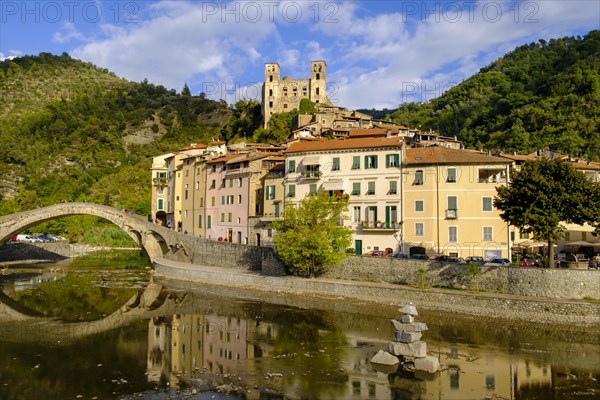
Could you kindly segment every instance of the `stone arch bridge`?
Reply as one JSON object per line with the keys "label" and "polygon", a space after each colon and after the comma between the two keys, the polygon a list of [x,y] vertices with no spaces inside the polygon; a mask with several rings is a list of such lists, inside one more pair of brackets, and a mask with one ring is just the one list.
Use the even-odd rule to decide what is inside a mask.
{"label": "stone arch bridge", "polygon": [[93,215],[108,220],[122,229],[137,243],[146,251],[151,261],[164,257],[172,258],[176,254],[179,261],[190,261],[189,253],[184,246],[184,235],[163,226],[148,222],[145,218],[135,214],[129,214],[111,207],[89,203],[69,202],[71,203],[62,203],[0,217],[0,244],[4,244],[13,236],[29,228],[50,220],[73,215]]}

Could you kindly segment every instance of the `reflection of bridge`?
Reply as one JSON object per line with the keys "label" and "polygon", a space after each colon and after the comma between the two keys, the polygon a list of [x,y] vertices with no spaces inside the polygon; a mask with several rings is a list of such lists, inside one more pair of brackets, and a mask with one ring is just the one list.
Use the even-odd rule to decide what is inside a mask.
{"label": "reflection of bridge", "polygon": [[38,313],[15,302],[0,291],[0,341],[54,345],[67,345],[89,336],[112,330],[118,327],[126,326],[134,322],[156,316],[171,315],[177,312],[178,307],[183,300],[163,289],[161,285],[150,283],[146,288],[135,295],[124,305],[114,313],[100,320],[74,323],[65,323],[55,318],[43,317]]}
{"label": "reflection of bridge", "polygon": [[[129,214],[113,208],[101,205],[89,203],[63,203],[0,217],[0,244],[4,243],[17,233],[46,221],[73,215],[91,215],[103,218],[113,223],[122,229],[137,243],[146,250],[151,261],[178,251],[183,247],[182,240],[182,234],[162,226],[151,223],[144,218],[134,214]],[[186,253],[185,250],[179,253]]]}

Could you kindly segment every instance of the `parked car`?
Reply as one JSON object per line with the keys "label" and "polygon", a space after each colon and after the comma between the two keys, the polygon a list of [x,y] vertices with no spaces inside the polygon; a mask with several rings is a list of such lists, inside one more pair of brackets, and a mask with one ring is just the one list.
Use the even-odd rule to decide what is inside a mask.
{"label": "parked car", "polygon": [[448,257],[446,261],[446,262],[451,263],[464,263],[464,259],[460,257]]}
{"label": "parked car", "polygon": [[410,258],[409,255],[402,253],[397,253],[393,255],[388,256],[391,258],[404,259],[408,259]]}
{"label": "parked car", "polygon": [[429,260],[429,257],[425,254],[414,254],[410,256],[411,259],[420,260]]}
{"label": "parked car", "polygon": [[383,258],[387,257],[387,253],[385,251],[379,250],[375,250],[366,254],[366,256],[377,257]]}
{"label": "parked car", "polygon": [[470,256],[465,258],[464,262],[468,264],[471,263],[484,264],[485,262],[484,258],[480,256]]}
{"label": "parked car", "polygon": [[433,261],[438,262],[448,262],[449,256],[445,255],[437,255],[433,260]]}
{"label": "parked car", "polygon": [[511,264],[509,260],[505,258],[494,258],[485,263],[484,266],[510,266],[510,264]]}

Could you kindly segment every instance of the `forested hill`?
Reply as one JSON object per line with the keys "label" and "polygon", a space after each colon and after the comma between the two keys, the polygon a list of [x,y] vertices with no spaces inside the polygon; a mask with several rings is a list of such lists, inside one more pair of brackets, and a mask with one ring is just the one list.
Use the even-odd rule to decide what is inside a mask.
{"label": "forested hill", "polygon": [[570,155],[577,155],[581,149],[584,156],[594,160],[600,160],[600,31],[592,31],[584,37],[568,37],[521,46],[483,69],[469,79],[445,92],[442,96],[427,103],[403,105],[387,117],[406,126],[437,130],[447,136],[457,136],[468,147],[507,151],[530,152],[546,146]]}
{"label": "forested hill", "polygon": [[182,94],[146,82],[137,83],[124,80],[104,69],[73,59],[66,54],[59,56],[43,53],[38,56],[28,56],[0,62],[0,133],[2,150],[0,154],[0,214],[51,204],[65,200],[84,200],[131,209],[145,215],[150,209],[149,169],[152,157],[195,142],[207,142],[216,137],[233,112],[224,103],[208,100],[200,96],[192,96],[184,90]]}

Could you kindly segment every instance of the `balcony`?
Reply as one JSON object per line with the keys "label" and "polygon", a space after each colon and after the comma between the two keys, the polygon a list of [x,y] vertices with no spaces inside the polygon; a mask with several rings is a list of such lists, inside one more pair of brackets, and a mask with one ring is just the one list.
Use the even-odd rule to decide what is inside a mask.
{"label": "balcony", "polygon": [[447,209],[445,215],[447,220],[448,219],[457,219],[458,217],[458,210],[456,209]]}
{"label": "balcony", "polygon": [[302,172],[302,177],[306,180],[319,180],[322,175],[323,174],[319,171],[306,171]]}
{"label": "balcony", "polygon": [[166,187],[167,185],[167,181],[165,177],[155,177],[157,178],[153,178],[153,185],[155,186],[162,187]]}
{"label": "balcony", "polygon": [[363,221],[359,223],[359,229],[366,230],[382,230],[395,231],[400,229],[401,224],[397,222],[390,222],[388,223],[380,221]]}

